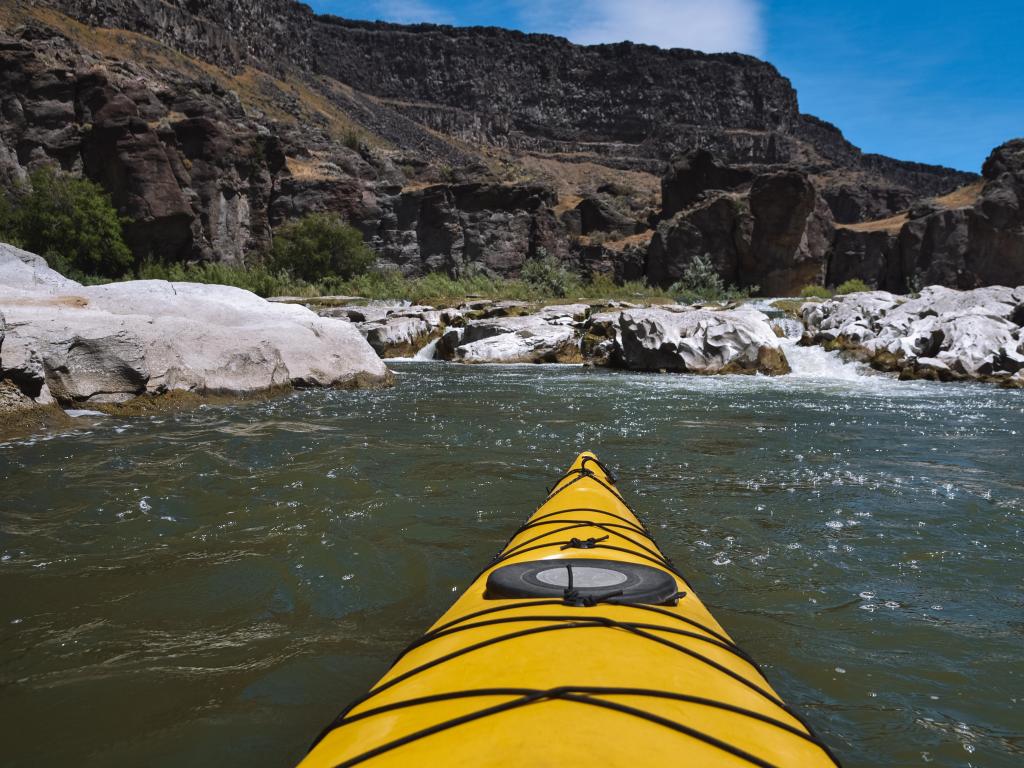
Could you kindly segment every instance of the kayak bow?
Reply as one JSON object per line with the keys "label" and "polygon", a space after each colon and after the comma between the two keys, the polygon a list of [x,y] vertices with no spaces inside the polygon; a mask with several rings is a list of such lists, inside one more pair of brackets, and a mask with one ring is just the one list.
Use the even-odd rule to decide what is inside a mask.
{"label": "kayak bow", "polygon": [[325,728],[300,768],[330,768],[355,765],[390,766],[478,765],[499,766],[830,766],[839,764],[806,723],[778,697],[752,659],[737,647],[660,550],[648,530],[617,492],[613,475],[589,452],[580,455],[526,524],[517,531],[500,554],[429,631],[407,648],[380,681]]}

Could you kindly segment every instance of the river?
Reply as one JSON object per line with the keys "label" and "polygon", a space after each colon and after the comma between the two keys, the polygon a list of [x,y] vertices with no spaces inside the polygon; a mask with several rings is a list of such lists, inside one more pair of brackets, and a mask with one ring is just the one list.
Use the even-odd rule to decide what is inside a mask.
{"label": "river", "polygon": [[1024,760],[1023,405],[1021,394],[983,386],[906,382],[867,374],[820,351],[789,348],[796,373],[782,378],[644,375],[555,366],[463,367],[439,363],[397,362],[398,386],[382,392],[307,391],[265,401],[129,420],[82,415],[70,432],[0,444],[0,722],[4,723],[0,762],[5,766],[284,766],[298,759],[321,726],[382,673],[395,653],[431,623],[540,501],[545,488],[582,448],[592,448],[621,474],[620,487],[735,640],[762,663],[773,686],[808,718],[848,766],[1020,766]]}

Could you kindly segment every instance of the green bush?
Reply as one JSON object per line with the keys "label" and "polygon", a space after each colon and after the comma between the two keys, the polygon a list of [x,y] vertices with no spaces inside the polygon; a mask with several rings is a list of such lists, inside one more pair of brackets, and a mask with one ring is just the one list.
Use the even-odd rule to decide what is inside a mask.
{"label": "green bush", "polygon": [[581,286],[579,277],[570,271],[555,257],[548,255],[541,248],[538,257],[525,262],[521,271],[521,277],[524,281],[554,297],[564,297],[573,292],[579,291]]}
{"label": "green bush", "polygon": [[15,191],[6,201],[0,215],[0,226],[6,239],[13,240],[21,247],[43,256],[54,269],[72,278],[82,278],[88,276],[119,277],[131,267],[133,257],[123,238],[122,223],[107,194],[96,183],[61,173],[49,167],[44,167],[30,173],[28,188]]}
{"label": "green bush", "polygon": [[804,286],[801,290],[799,296],[806,298],[818,298],[827,299],[832,297],[832,293],[826,286],[810,284]]}
{"label": "green bush", "polygon": [[726,291],[724,282],[711,262],[710,255],[697,255],[685,268],[681,280],[672,287],[673,292],[692,294],[700,299],[711,300],[720,299]]}
{"label": "green bush", "polygon": [[326,278],[350,279],[365,272],[374,261],[375,255],[364,242],[361,233],[332,214],[314,213],[280,227],[274,234],[270,267],[276,271],[284,270],[300,280],[313,282]]}
{"label": "green bush", "polygon": [[8,196],[0,194],[0,242],[8,243],[20,247],[20,238],[17,233],[13,206]]}
{"label": "green bush", "polygon": [[709,253],[702,256],[697,256],[686,266],[681,280],[671,286],[669,290],[680,301],[687,303],[736,300],[748,298],[759,289],[756,285],[741,289],[734,286],[727,286],[713,265]]}
{"label": "green bush", "polygon": [[844,295],[852,293],[870,291],[873,289],[860,279],[852,279],[844,282],[837,287],[835,291],[835,295]]}

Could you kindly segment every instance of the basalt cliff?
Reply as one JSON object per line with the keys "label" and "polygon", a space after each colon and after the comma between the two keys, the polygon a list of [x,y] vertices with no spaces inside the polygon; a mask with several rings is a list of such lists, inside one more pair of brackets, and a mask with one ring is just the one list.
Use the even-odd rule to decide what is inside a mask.
{"label": "basalt cliff", "polygon": [[456,274],[473,269],[514,276],[527,259],[552,254],[581,271],[670,284],[695,255],[710,254],[726,281],[783,294],[808,283],[859,277],[889,291],[938,282],[958,287],[1022,281],[1021,157],[1014,143],[995,151],[982,176],[861,153],[830,124],[800,112],[794,87],[772,66],[749,56],[660,49],[627,43],[582,48],[560,38],[495,29],[364,23],[317,15],[291,0],[211,0],[1,0],[0,10],[0,185],[18,184],[36,164],[53,163],[103,184],[126,219],[126,236],[138,258],[251,262],[266,250],[276,225],[311,211],[337,211],[360,230],[385,265],[413,275],[437,269]]}

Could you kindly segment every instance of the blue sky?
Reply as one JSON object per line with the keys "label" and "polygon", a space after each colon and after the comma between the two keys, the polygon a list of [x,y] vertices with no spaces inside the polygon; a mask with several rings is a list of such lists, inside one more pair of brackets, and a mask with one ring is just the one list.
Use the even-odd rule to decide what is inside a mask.
{"label": "blue sky", "polygon": [[991,148],[1010,138],[1024,136],[1024,0],[987,0],[975,3],[929,0],[602,0],[572,3],[528,0],[312,0],[314,10],[352,18],[381,19],[405,23],[424,21],[462,25],[493,25],[562,35],[582,44],[623,40],[712,51],[739,50],[771,61],[797,88],[802,110],[835,123],[862,150],[977,171]]}

